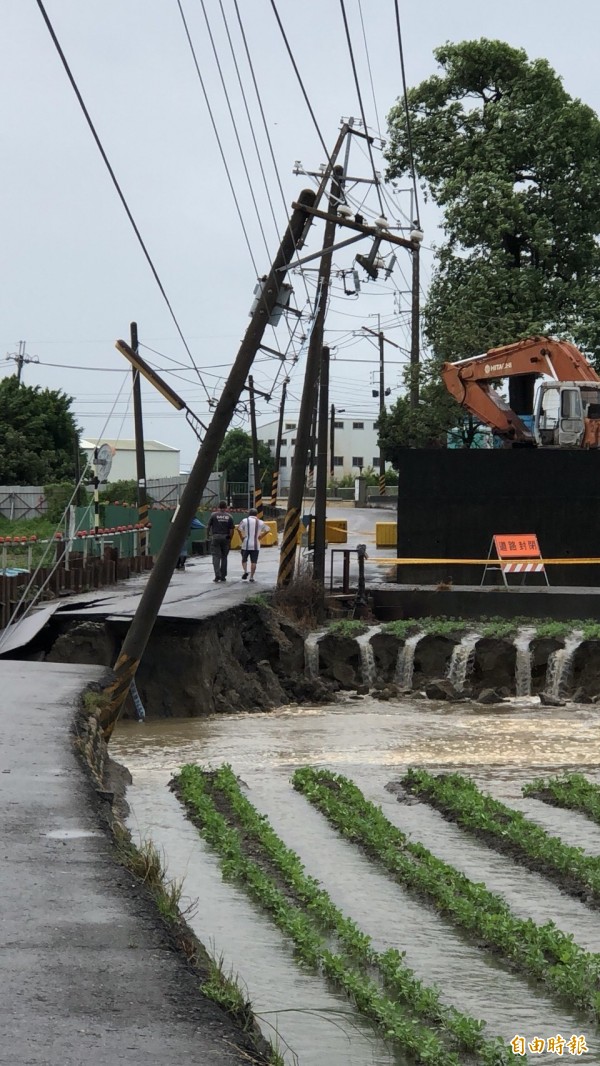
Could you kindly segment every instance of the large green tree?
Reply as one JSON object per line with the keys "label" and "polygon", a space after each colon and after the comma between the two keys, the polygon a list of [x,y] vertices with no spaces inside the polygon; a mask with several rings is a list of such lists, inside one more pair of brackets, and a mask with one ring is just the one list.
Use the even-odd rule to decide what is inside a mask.
{"label": "large green tree", "polygon": [[[545,59],[530,60],[525,52],[500,41],[484,39],[445,45],[434,52],[441,71],[408,92],[412,144],[416,168],[425,192],[441,208],[444,239],[436,254],[436,268],[424,311],[424,330],[436,360],[456,360],[537,332],[568,336],[600,366],[600,122],[594,110],[566,93],[561,80]],[[411,168],[404,107],[400,102],[390,112],[389,177],[405,177]]]}
{"label": "large green tree", "polygon": [[60,391],[31,387],[18,383],[16,375],[0,380],[0,483],[7,485],[43,485],[59,482],[74,481],[76,472],[76,455],[79,448],[80,430],[71,411],[72,398]]}
{"label": "large green tree", "polygon": [[392,463],[395,468],[399,470],[402,460],[402,452],[408,448],[435,448],[446,447],[451,443],[453,447],[481,447],[480,425],[454,401],[441,381],[439,373],[439,365],[433,360],[428,360],[421,366],[420,381],[420,404],[415,408],[411,406],[409,393],[399,397],[391,408],[381,414],[376,424],[379,441],[386,460]]}
{"label": "large green tree", "polygon": [[[219,470],[226,472],[228,482],[248,483],[248,461],[252,456],[252,439],[250,435],[241,429],[237,428],[228,431],[219,452],[218,463]],[[271,479],[274,462],[267,444],[259,440],[258,447],[258,454],[261,479],[264,490],[265,484],[270,488]]]}

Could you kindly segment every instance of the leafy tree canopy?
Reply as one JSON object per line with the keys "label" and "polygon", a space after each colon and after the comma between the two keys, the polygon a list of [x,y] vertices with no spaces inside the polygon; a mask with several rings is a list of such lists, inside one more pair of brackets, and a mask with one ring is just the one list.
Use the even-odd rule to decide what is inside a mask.
{"label": "leafy tree canopy", "polygon": [[402,452],[408,448],[439,448],[448,446],[450,439],[454,447],[477,447],[479,442],[478,433],[480,425],[457,404],[447,391],[440,378],[439,365],[434,359],[422,363],[420,375],[420,404],[415,408],[411,407],[409,395],[401,396],[389,410],[382,412],[376,424],[380,444],[386,460],[392,463],[395,468],[399,470],[402,460]]}
{"label": "leafy tree canopy", "polygon": [[[600,365],[600,122],[594,110],[567,94],[559,77],[544,59],[529,60],[525,52],[500,41],[484,39],[445,45],[434,52],[441,71],[408,92],[412,142],[416,168],[426,191],[442,210],[445,240],[437,254],[437,266],[423,317],[426,335],[438,360],[464,358],[534,333],[550,333],[570,337]],[[410,167],[404,108],[399,102],[390,113],[389,177],[405,177]]]}
{"label": "leafy tree canopy", "polygon": [[[248,483],[248,461],[252,456],[252,440],[250,435],[241,429],[232,429],[226,434],[219,452],[218,465],[219,470],[226,471],[228,483],[237,482]],[[259,440],[258,447],[258,454],[261,477],[263,489],[267,481],[269,489],[274,463],[268,445]]]}
{"label": "leafy tree canopy", "polygon": [[76,451],[79,447],[80,430],[71,411],[72,398],[60,391],[20,385],[15,375],[0,380],[0,483],[7,485],[41,485],[69,481],[74,484],[76,475]]}

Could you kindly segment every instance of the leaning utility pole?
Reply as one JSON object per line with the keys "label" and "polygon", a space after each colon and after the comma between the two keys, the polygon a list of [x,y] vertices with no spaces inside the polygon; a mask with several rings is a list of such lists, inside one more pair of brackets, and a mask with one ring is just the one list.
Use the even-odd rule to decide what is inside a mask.
{"label": "leaning utility pole", "polygon": [[286,378],[283,382],[280,405],[278,429],[275,458],[272,481],[271,498],[271,506],[276,508],[278,495],[279,470],[280,468],[284,413],[288,379]]}
{"label": "leaning utility pole", "polygon": [[262,288],[262,292],[206,432],[174,518],[169,527],[165,541],[149,577],[114,667],[114,677],[105,690],[105,702],[100,713],[100,724],[106,741],[110,738],[146,647],[181,549],[215,463],[226,432],[234,414],[254,359],[275,306],[291,260],[302,242],[311,218],[310,211],[315,202],[315,192],[305,189],[301,194],[285,233],[275,260]]}
{"label": "leaning utility pole", "polygon": [[[148,548],[148,508],[146,478],[144,436],[142,410],[140,371],[132,366],[133,390],[133,402],[136,454],[137,494],[138,520],[140,524],[139,535],[139,547],[141,556],[146,556]],[[130,348],[137,356],[138,352],[138,336],[137,323],[133,322],[130,325]]]}
{"label": "leaning utility pole", "polygon": [[258,443],[256,419],[255,400],[254,384],[252,375],[249,375],[248,381],[251,423],[252,452],[254,480],[254,506],[257,511],[258,518],[262,520],[263,516],[263,511],[262,490],[260,476],[260,468],[258,452]]}
{"label": "leaning utility pole", "polygon": [[292,580],[300,522],[300,513],[303,498],[316,383],[318,379],[332,260],[332,246],[334,241],[343,170],[342,166],[335,166],[332,173],[329,197],[329,217],[326,222],[318,278],[316,310],[308,348],[305,373],[301,401],[283,534],[278,576],[278,586],[286,586]]}

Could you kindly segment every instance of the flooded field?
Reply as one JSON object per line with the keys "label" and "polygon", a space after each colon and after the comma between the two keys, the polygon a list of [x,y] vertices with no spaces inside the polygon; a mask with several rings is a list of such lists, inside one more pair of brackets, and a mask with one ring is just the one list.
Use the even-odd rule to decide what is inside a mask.
{"label": "flooded field", "polygon": [[[293,771],[302,765],[327,768],[350,778],[393,824],[440,859],[504,899],[515,916],[542,924],[550,920],[587,952],[600,952],[600,917],[598,911],[565,894],[541,873],[528,871],[449,822],[427,804],[413,800],[401,802],[385,787],[414,765],[436,772],[461,771],[485,790],[567,842],[594,856],[600,854],[600,827],[585,817],[522,796],[521,786],[536,776],[573,768],[600,782],[598,713],[595,707],[545,708],[528,698],[490,709],[466,703],[452,706],[417,699],[383,702],[367,697],[324,707],[284,708],[271,713],[120,723],[111,743],[111,755],[129,768],[134,780],[129,790],[130,827],[164,850],[171,876],[185,879],[185,896],[199,902],[191,922],[200,939],[242,979],[266,1035],[277,1040],[287,1062],[303,1066],[389,1064],[404,1061],[356,1015],[346,998],[311,970],[297,965],[290,940],[252,903],[242,889],[222,879],[218,860],[166,785],[186,762],[214,768],[228,762],[244,784],[244,793],[328,893],[336,906],[369,936],[377,953],[393,947],[405,953],[405,962],[427,986],[437,986],[442,1000],[469,1016],[486,1020],[486,1035],[509,1041],[518,1033],[531,1042],[584,1034],[588,1049],[582,1060],[600,1065],[600,1042],[595,1025],[585,1013],[571,1008],[540,983],[528,979],[439,914],[427,901],[402,886],[334,828],[289,782]],[[562,1055],[534,1052],[532,1061],[563,1061],[580,1054],[565,1047]]]}

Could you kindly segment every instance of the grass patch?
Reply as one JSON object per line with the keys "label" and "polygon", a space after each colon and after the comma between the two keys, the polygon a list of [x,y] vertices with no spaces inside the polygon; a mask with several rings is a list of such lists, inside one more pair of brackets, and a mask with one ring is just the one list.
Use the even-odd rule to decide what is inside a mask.
{"label": "grass patch", "polygon": [[475,628],[480,632],[482,637],[492,639],[513,639],[520,627],[516,620],[504,619],[494,619],[485,622],[480,627],[476,624]]}
{"label": "grass patch", "polygon": [[269,599],[267,595],[263,593],[258,593],[247,597],[244,603],[264,608],[268,608],[271,606]]}
{"label": "grass patch", "polygon": [[353,619],[339,619],[329,623],[328,628],[328,633],[334,636],[351,638],[352,639],[367,632],[369,627],[364,621]]}
{"label": "grass patch", "polygon": [[0,516],[0,536],[6,537],[9,536],[35,536],[39,539],[52,539],[56,528],[56,523],[47,518],[22,519],[12,520],[4,516]]}
{"label": "grass patch", "polygon": [[534,637],[563,640],[574,632],[581,631],[583,639],[600,639],[600,623],[593,621],[570,620],[564,621],[533,619],[522,617],[507,619],[496,617],[483,617],[479,619],[471,619],[436,617],[428,617],[419,619],[411,618],[392,621],[383,624],[382,631],[393,635],[400,639],[405,639],[409,636],[420,632],[425,635],[459,637],[468,631],[475,632],[484,638],[511,639],[523,628],[534,629]]}
{"label": "grass patch", "polygon": [[422,619],[422,628],[425,634],[433,636],[449,637],[458,636],[473,628],[473,623],[464,619],[450,617],[446,618],[426,618]]}
{"label": "grass patch", "polygon": [[196,904],[191,904],[184,912],[181,907],[183,885],[181,881],[167,877],[164,857],[150,840],[144,840],[137,846],[122,839],[119,846],[120,858],[123,864],[141,881],[146,885],[162,917],[170,922],[176,923],[181,917],[190,916]]}
{"label": "grass patch", "polygon": [[245,987],[236,973],[231,969],[227,972],[225,968],[224,956],[211,956],[209,963],[208,975],[201,985],[203,993],[240,1021],[244,1029],[252,1028],[253,1022],[251,1004]]}
{"label": "grass patch", "polygon": [[564,622],[553,620],[537,623],[535,634],[537,638],[564,640],[573,630],[578,624],[574,622]]}
{"label": "grass patch", "polygon": [[421,622],[414,619],[399,619],[382,624],[382,632],[387,633],[402,640],[420,631],[421,627]]}

